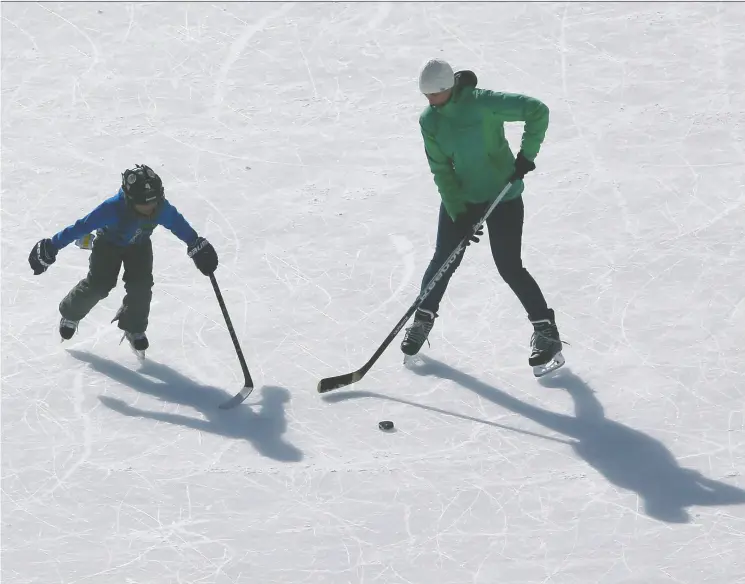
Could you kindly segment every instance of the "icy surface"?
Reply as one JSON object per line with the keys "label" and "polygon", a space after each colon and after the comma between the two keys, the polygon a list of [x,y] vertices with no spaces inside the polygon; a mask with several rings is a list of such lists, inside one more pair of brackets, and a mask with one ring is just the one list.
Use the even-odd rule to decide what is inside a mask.
{"label": "icy surface", "polygon": [[[9,584],[319,583],[454,584],[731,584],[745,581],[745,407],[742,363],[745,338],[745,11],[739,3],[468,4],[4,3],[2,7],[2,582]],[[434,55],[476,72],[482,87],[535,95],[551,107],[551,124],[534,173],[527,179],[525,261],[557,312],[568,362],[560,375],[537,382],[527,364],[530,328],[519,304],[498,276],[485,245],[472,246],[451,284],[422,365],[404,369],[396,341],[361,383],[320,397],[317,380],[361,367],[413,300],[434,240],[438,200],[421,146],[417,116],[424,104],[415,84],[419,65]],[[62,346],[56,331],[60,298],[86,273],[88,252],[66,247],[46,275],[32,276],[26,258],[33,243],[76,220],[117,189],[120,172],[136,163],[149,163],[162,175],[170,199],[217,249],[221,262],[217,275],[257,387],[243,406],[225,413],[216,406],[243,385],[237,360],[208,280],[195,270],[180,241],[163,229],[155,234],[155,284],[147,364],[139,364],[110,322],[123,294],[121,285],[82,322],[78,336]],[[382,418],[396,422],[393,434],[377,430]],[[508,136],[517,148],[522,125],[512,124]]]}

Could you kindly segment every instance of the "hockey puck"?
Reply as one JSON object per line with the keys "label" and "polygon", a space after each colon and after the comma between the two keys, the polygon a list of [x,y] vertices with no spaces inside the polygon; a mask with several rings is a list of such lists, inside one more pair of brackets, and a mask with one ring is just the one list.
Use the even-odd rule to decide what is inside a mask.
{"label": "hockey puck", "polygon": [[379,429],[387,431],[387,430],[391,430],[395,427],[392,421],[382,421],[380,422],[379,423]]}

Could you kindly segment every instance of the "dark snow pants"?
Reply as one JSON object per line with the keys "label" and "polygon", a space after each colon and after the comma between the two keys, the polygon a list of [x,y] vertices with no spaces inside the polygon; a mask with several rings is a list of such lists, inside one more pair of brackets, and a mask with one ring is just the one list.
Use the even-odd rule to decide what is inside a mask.
{"label": "dark snow pants", "polygon": [[77,321],[85,317],[99,301],[106,297],[116,285],[120,270],[123,264],[124,270],[123,279],[125,290],[125,295],[118,313],[118,325],[120,329],[134,333],[146,332],[152,296],[153,276],[153,259],[152,244],[149,238],[140,243],[123,246],[117,246],[100,239],[96,239],[89,260],[89,270],[87,276],[74,287],[61,302],[59,308],[61,315],[65,318]]}
{"label": "dark snow pants", "polygon": [[[548,318],[550,314],[544,297],[539,286],[522,264],[521,251],[524,216],[524,205],[522,197],[498,204],[486,221],[492,256],[500,275],[516,295],[526,311],[530,320]],[[441,203],[436,243],[434,255],[424,275],[421,287],[422,291],[455,248],[459,242],[480,219],[489,207],[489,203],[468,205],[465,217],[458,217],[458,223],[453,222]],[[463,254],[460,254],[423,302],[421,308],[437,314],[451,276],[461,262]]]}

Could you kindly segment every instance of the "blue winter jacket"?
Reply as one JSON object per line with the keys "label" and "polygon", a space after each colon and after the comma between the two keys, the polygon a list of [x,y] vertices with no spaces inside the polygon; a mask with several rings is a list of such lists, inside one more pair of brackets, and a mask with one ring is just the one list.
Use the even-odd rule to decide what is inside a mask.
{"label": "blue winter jacket", "polygon": [[62,249],[77,239],[95,231],[96,237],[115,245],[122,246],[140,243],[148,239],[158,225],[162,225],[188,245],[198,237],[197,233],[172,204],[164,199],[155,215],[146,217],[137,214],[126,202],[124,194],[121,187],[116,195],[104,201],[90,213],[72,225],[55,234],[51,239],[56,249]]}

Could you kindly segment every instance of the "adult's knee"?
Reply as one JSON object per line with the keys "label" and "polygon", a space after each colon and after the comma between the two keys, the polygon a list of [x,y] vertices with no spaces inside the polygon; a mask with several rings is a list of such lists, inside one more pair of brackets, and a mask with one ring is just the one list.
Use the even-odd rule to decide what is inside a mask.
{"label": "adult's knee", "polygon": [[519,259],[515,260],[510,259],[496,262],[496,265],[499,273],[503,280],[508,283],[520,279],[526,271],[522,263]]}
{"label": "adult's knee", "polygon": [[[450,249],[446,249],[438,247],[435,251],[430,263],[431,266],[436,266],[438,269],[447,262],[454,250]],[[462,261],[463,253],[460,253],[450,260],[449,267],[449,271],[453,271]]]}

